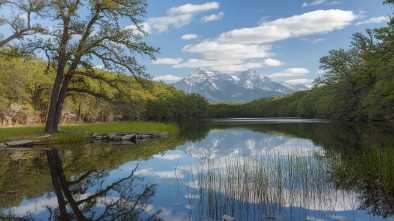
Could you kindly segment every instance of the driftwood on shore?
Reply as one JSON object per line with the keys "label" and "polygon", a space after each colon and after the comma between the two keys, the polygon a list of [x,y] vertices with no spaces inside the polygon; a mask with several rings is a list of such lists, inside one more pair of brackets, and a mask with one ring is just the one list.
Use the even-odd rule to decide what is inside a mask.
{"label": "driftwood on shore", "polygon": [[[161,138],[168,137],[168,132],[115,132],[117,133],[94,134],[89,135],[92,143],[107,143],[123,145],[134,144],[151,139],[156,138]],[[27,147],[30,148],[39,145],[45,144],[47,143],[40,141],[51,136],[48,135],[37,138],[41,140],[23,140],[0,143],[0,150],[7,148]],[[85,132],[85,134],[90,134],[90,132]]]}

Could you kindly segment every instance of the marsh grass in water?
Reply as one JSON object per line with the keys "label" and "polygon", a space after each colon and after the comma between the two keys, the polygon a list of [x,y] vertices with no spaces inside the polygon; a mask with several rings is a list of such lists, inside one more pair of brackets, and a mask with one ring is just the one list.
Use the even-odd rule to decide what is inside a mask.
{"label": "marsh grass in water", "polygon": [[[344,205],[347,197],[351,193],[347,191],[338,191],[333,184],[329,182],[328,165],[326,161],[320,157],[322,153],[301,152],[294,153],[269,153],[258,159],[251,157],[226,157],[219,160],[210,161],[197,170],[197,180],[191,183],[198,191],[191,193],[197,196],[194,201],[192,207],[197,209],[199,216],[208,219],[219,220],[223,214],[229,214],[237,220],[307,220],[308,216],[323,217],[325,212],[334,210],[337,205]],[[312,213],[322,213],[317,215]]]}
{"label": "marsh grass in water", "polygon": [[[178,131],[177,127],[172,124],[168,124],[153,122],[115,122],[111,123],[90,124],[72,125],[59,125],[60,132],[52,136],[52,138],[42,139],[43,142],[59,142],[63,143],[68,142],[82,142],[86,141],[89,137],[84,133],[87,131],[94,133],[128,132],[139,131],[149,131],[168,132],[170,137],[171,136],[175,135]],[[30,126],[28,127],[0,128],[0,143],[3,142],[18,140],[25,140],[30,139],[35,140],[39,137],[45,135],[43,132],[45,127],[41,126]]]}

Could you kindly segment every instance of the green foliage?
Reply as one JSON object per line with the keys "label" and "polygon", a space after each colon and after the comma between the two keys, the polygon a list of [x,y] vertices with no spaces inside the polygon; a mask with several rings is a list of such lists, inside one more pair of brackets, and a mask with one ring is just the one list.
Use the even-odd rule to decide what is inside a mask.
{"label": "green foliage", "polygon": [[[106,70],[95,69],[90,73],[80,72],[72,79],[63,107],[60,123],[64,124],[77,123],[111,122],[122,120],[169,120],[187,118],[203,118],[207,116],[208,102],[201,96],[197,94],[187,94],[168,85],[138,78],[134,78],[121,73],[117,73]],[[0,82],[0,124],[7,126],[18,124],[32,124],[44,122],[49,103],[53,78],[55,74],[52,69],[46,70],[46,62],[33,56],[22,57],[15,57],[1,56],[0,61]],[[27,116],[26,122],[18,121],[22,117],[20,115]],[[8,54],[8,50],[3,49],[1,54]]]}
{"label": "green foliage", "polygon": [[198,94],[187,94],[181,91],[177,90],[174,86],[170,86],[162,84],[157,84],[152,90],[154,97],[148,100],[147,105],[147,118],[154,120],[166,120],[189,119],[196,119],[203,118],[207,117],[208,103],[205,98]]}

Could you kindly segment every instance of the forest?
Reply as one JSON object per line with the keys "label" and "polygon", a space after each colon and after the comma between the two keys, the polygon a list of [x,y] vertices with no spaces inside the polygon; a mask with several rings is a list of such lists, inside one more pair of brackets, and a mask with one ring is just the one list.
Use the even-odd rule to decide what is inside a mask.
{"label": "forest", "polygon": [[[102,76],[94,79],[83,76],[78,76],[71,81],[61,116],[61,123],[77,123],[108,122],[126,120],[174,120],[182,118],[203,118],[207,116],[208,102],[201,96],[197,94],[187,94],[174,88],[173,86],[148,80],[134,78],[121,73],[115,73],[101,69],[96,69],[96,76]],[[12,56],[3,49],[0,59],[0,118],[3,126],[18,125],[41,124],[45,122],[55,71],[45,71],[47,62],[34,56],[29,56],[24,58]]]}

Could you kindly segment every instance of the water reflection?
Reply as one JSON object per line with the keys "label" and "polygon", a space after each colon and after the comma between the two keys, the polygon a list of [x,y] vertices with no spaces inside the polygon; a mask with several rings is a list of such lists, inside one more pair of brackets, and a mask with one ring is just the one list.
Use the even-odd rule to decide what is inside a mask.
{"label": "water reflection", "polygon": [[[141,215],[147,208],[156,192],[156,184],[147,184],[142,177],[135,174],[138,166],[131,170],[131,173],[127,176],[116,179],[110,179],[111,171],[107,170],[96,171],[90,170],[82,174],[67,179],[65,175],[60,157],[56,149],[45,150],[47,157],[53,189],[54,189],[55,196],[50,195],[45,198],[37,199],[34,205],[31,202],[19,208],[13,209],[8,211],[8,215],[3,214],[2,219],[17,220],[39,220],[43,219],[48,220],[139,220]],[[149,216],[145,216],[145,220],[161,220],[156,216],[161,212],[159,211]]]}
{"label": "water reflection", "polygon": [[156,184],[146,185],[142,185],[144,179],[135,175],[136,167],[131,171],[129,176],[121,178],[109,184],[105,184],[110,171],[89,171],[68,181],[64,174],[62,164],[57,149],[46,150],[46,152],[51,174],[52,182],[58,202],[58,208],[46,206],[50,213],[49,220],[75,220],[137,220],[141,212],[145,210],[152,196],[155,196]]}
{"label": "water reflection", "polygon": [[[176,141],[167,139],[137,147],[122,147],[86,145],[82,147],[36,152],[6,154],[0,151],[1,169],[0,189],[3,218],[15,217],[30,220],[89,219],[114,220],[220,220],[225,213],[239,220],[393,220],[394,196],[394,148],[392,136],[394,129],[391,124],[365,124],[292,119],[287,119],[282,123],[277,119],[266,120],[242,119],[218,121],[187,122],[179,125],[180,133]],[[31,181],[19,179],[27,176]],[[14,177],[12,181],[5,180]]]}

